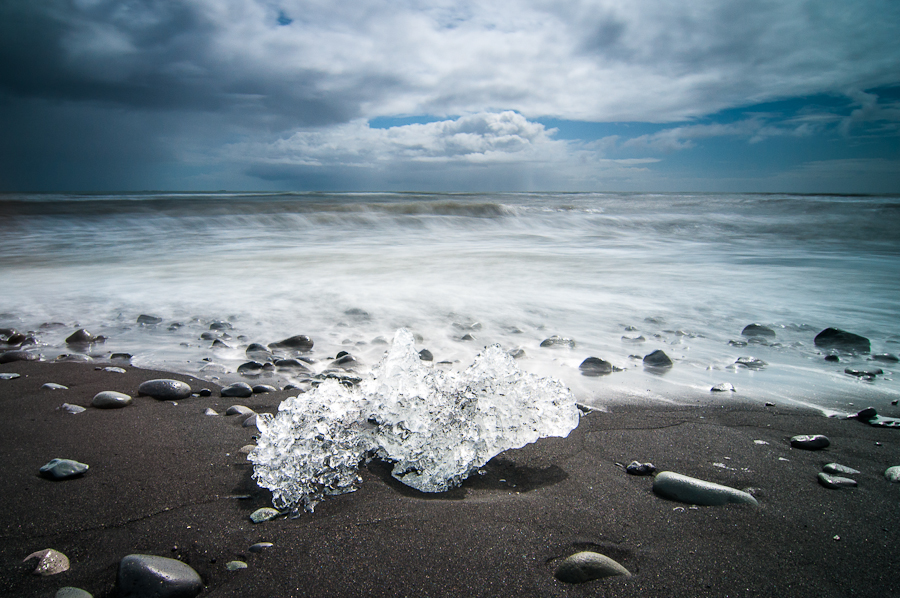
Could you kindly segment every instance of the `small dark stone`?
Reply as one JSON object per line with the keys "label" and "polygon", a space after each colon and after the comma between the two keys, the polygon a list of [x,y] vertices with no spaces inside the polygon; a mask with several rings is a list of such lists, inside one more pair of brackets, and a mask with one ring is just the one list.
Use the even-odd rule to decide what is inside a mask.
{"label": "small dark stone", "polygon": [[746,347],[748,344],[748,342],[743,340],[739,340],[731,339],[733,340],[729,340],[728,344],[732,346],[739,347]]}
{"label": "small dark stone", "polygon": [[593,377],[612,373],[613,367],[611,363],[600,358],[594,357],[588,357],[580,364],[579,368],[581,371],[582,375]]}
{"label": "small dark stone", "polygon": [[237,382],[221,389],[221,397],[234,397],[245,398],[250,397],[253,393],[253,389],[247,384],[243,382]]}
{"label": "small dark stone", "polygon": [[832,354],[830,355],[825,356],[824,360],[830,362],[839,362],[840,360],[839,356],[837,355]]}
{"label": "small dark stone", "polygon": [[138,391],[139,395],[146,395],[158,400],[179,400],[189,398],[192,393],[189,385],[181,381],[169,379],[155,379],[146,381],[139,386]]}
{"label": "small dark stone", "polygon": [[159,324],[162,322],[162,318],[150,315],[143,314],[138,316],[137,323],[141,325],[150,325],[154,326]]}
{"label": "small dark stone", "polygon": [[109,356],[111,361],[124,362],[130,362],[132,355],[128,353],[121,352],[119,353],[113,353]]}
{"label": "small dark stone", "polygon": [[869,353],[871,349],[870,341],[866,338],[856,334],[848,332],[835,328],[827,328],[816,335],[814,342],[815,346],[825,349],[834,349],[854,353]]}
{"label": "small dark stone", "polygon": [[433,361],[433,355],[430,351],[426,349],[422,349],[419,353],[419,359],[423,361]]}
{"label": "small dark stone", "polygon": [[200,334],[200,339],[203,340],[217,340],[218,338],[216,334],[212,332],[208,331],[204,332]]}
{"label": "small dark stone", "polygon": [[639,476],[646,476],[651,475],[657,471],[657,468],[651,463],[641,463],[637,461],[632,461],[626,468],[626,472],[629,474]]}
{"label": "small dark stone", "polygon": [[20,350],[15,350],[11,351],[7,351],[1,354],[0,355],[0,364],[10,363],[17,361],[38,361],[41,359],[41,355],[30,351]]}
{"label": "small dark stone", "polygon": [[768,337],[772,338],[776,337],[775,331],[768,327],[763,325],[754,323],[746,326],[742,331],[742,336],[753,337]]}
{"label": "small dark stone", "polygon": [[828,438],[823,435],[799,435],[791,438],[790,442],[792,447],[807,450],[820,450],[830,446],[830,442]]}
{"label": "small dark stone", "polygon": [[264,384],[254,385],[252,388],[252,392],[255,394],[262,394],[272,392],[276,392],[279,390],[273,386]]}
{"label": "small dark stone", "polygon": [[871,356],[871,360],[879,361],[887,363],[897,363],[900,359],[896,356],[892,354],[886,353],[879,353]]}
{"label": "small dark stone", "polygon": [[214,321],[209,325],[209,330],[232,330],[234,326],[230,323],[225,321]]}
{"label": "small dark stone", "polygon": [[648,367],[662,368],[671,367],[673,366],[673,362],[663,350],[655,350],[643,358],[643,364]]}
{"label": "small dark stone", "polygon": [[212,344],[210,348],[218,348],[229,349],[232,347],[220,339],[215,339]]}
{"label": "small dark stone", "polygon": [[56,330],[61,329],[66,327],[65,323],[57,322],[45,322],[40,325],[38,329],[45,330]]}
{"label": "small dark stone", "polygon": [[269,344],[269,348],[280,348],[291,349],[299,351],[310,351],[313,347],[314,343],[307,335],[296,335],[274,343]]}
{"label": "small dark stone", "polygon": [[339,352],[340,357],[333,361],[331,365],[337,367],[344,369],[349,369],[354,367],[358,365],[357,361],[351,354],[344,352],[342,356]]}
{"label": "small dark stone", "polygon": [[621,338],[622,342],[629,343],[642,343],[646,341],[646,338],[641,335],[639,336],[622,336]]}
{"label": "small dark stone", "polygon": [[763,368],[768,365],[765,361],[754,357],[740,357],[736,360],[735,364],[745,367],[749,369],[758,370]]}
{"label": "small dark stone", "polygon": [[237,372],[241,374],[248,375],[257,375],[262,372],[264,368],[263,364],[255,361],[252,361],[241,364],[237,369]]}
{"label": "small dark stone", "polygon": [[78,330],[64,340],[68,344],[89,344],[97,342],[103,342],[98,339],[104,339],[104,337],[95,336],[83,328]]}
{"label": "small dark stone", "polygon": [[13,332],[15,333],[9,335],[6,339],[6,343],[10,345],[20,345],[28,338],[25,334],[17,332]]}
{"label": "small dark stone", "polygon": [[263,345],[258,343],[251,343],[247,348],[245,352],[248,358],[255,359],[265,359],[271,355],[271,351]]}
{"label": "small dark stone", "polygon": [[208,397],[212,396],[212,392],[211,390],[207,388],[203,388],[198,391],[198,396],[203,397]]}
{"label": "small dark stone", "polygon": [[274,366],[279,369],[293,370],[303,372],[311,372],[304,363],[296,359],[279,359],[274,362]]}
{"label": "small dark stone", "polygon": [[856,414],[850,417],[864,422],[868,422],[873,419],[877,416],[877,410],[873,407],[869,407],[860,411]]}
{"label": "small dark stone", "polygon": [[867,380],[874,380],[878,375],[882,375],[884,371],[879,368],[874,369],[870,370],[862,370],[850,368],[845,368],[844,372],[852,376]]}
{"label": "small dark stone", "polygon": [[462,342],[463,341],[472,341],[476,340],[476,337],[469,333],[467,333],[461,337]]}
{"label": "small dark stone", "polygon": [[575,348],[576,342],[572,339],[561,337],[557,335],[554,335],[540,342],[540,346],[545,348],[552,347],[560,347]]}
{"label": "small dark stone", "polygon": [[339,359],[350,354],[346,351],[341,351],[336,354],[335,359]]}

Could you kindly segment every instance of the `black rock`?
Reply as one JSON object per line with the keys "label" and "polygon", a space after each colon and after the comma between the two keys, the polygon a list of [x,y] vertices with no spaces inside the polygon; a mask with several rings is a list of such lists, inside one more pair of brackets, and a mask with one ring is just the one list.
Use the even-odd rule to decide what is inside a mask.
{"label": "black rock", "polygon": [[279,390],[273,386],[264,384],[257,385],[253,385],[252,390],[253,394],[262,394],[272,392],[276,392]]}
{"label": "black rock", "polygon": [[673,366],[673,362],[665,352],[661,350],[655,350],[643,358],[643,364],[648,367],[662,368],[671,367]]}
{"label": "black rock", "polygon": [[299,351],[310,351],[313,347],[314,343],[307,335],[296,335],[268,345],[271,348],[280,348],[291,349]]}
{"label": "black rock", "polygon": [[217,335],[212,332],[206,331],[200,334],[200,339],[203,340],[217,340]]}
{"label": "black rock", "polygon": [[354,367],[358,364],[357,360],[350,354],[345,352],[340,352],[344,354],[342,356],[339,352],[339,357],[331,363],[332,366],[339,367],[344,369],[348,369]]}
{"label": "black rock", "polygon": [[350,354],[346,351],[340,351],[336,354],[335,359],[340,359]]}
{"label": "black rock", "polygon": [[233,397],[246,398],[252,396],[254,390],[249,385],[243,382],[237,382],[221,389],[221,397]]}
{"label": "black rock", "polygon": [[825,349],[835,349],[848,352],[869,353],[871,349],[871,345],[869,339],[853,333],[848,332],[835,328],[827,328],[816,335],[814,342],[815,346]]}
{"label": "black rock", "polygon": [[25,334],[18,332],[14,332],[8,335],[5,342],[9,345],[20,345],[28,338]]}
{"label": "black rock", "polygon": [[882,375],[884,371],[879,368],[874,369],[870,370],[862,370],[850,368],[845,368],[844,372],[849,375],[868,380],[874,380],[878,375]]}
{"label": "black rock", "polygon": [[229,349],[232,347],[220,339],[215,339],[212,344],[210,348],[216,348]]}
{"label": "black rock", "polygon": [[106,340],[104,336],[95,336],[86,330],[84,329],[80,329],[65,339],[66,344],[89,344],[102,342]]}
{"label": "black rock", "polygon": [[189,385],[181,381],[169,379],[155,379],[146,381],[139,386],[138,391],[139,395],[146,395],[158,400],[178,400],[185,399],[191,396],[191,389]]}
{"label": "black rock", "polygon": [[831,354],[833,355],[829,355],[825,356],[824,360],[830,362],[839,362],[840,360],[839,356],[835,355]]}
{"label": "black rock", "polygon": [[10,363],[17,361],[38,361],[42,358],[40,354],[23,350],[14,350],[12,351],[7,351],[1,354],[0,355],[0,364]]}
{"label": "black rock", "polygon": [[770,337],[772,338],[777,337],[775,331],[768,327],[763,325],[754,323],[746,326],[742,331],[742,336],[753,337]]}
{"label": "black rock", "polygon": [[613,367],[611,363],[602,359],[595,357],[588,357],[580,364],[579,368],[584,376],[598,376],[612,373]]}
{"label": "black rock", "polygon": [[274,366],[278,369],[296,370],[302,372],[310,372],[309,368],[302,362],[296,359],[279,359],[274,362]]}
{"label": "black rock", "polygon": [[433,355],[430,351],[426,349],[422,349],[419,353],[419,359],[423,361],[433,361]]}
{"label": "black rock", "polygon": [[830,441],[825,435],[799,435],[791,438],[790,443],[792,447],[807,450],[820,450],[830,446]]}
{"label": "black rock", "polygon": [[110,356],[110,360],[116,362],[129,362],[133,356],[131,354],[122,352],[112,353]]}
{"label": "black rock", "polygon": [[162,318],[150,315],[143,314],[138,316],[137,323],[141,325],[150,325],[154,326],[159,324],[162,322]]}
{"label": "black rock", "polygon": [[230,323],[225,321],[214,321],[209,325],[209,330],[232,330],[234,326]]}
{"label": "black rock", "polygon": [[271,351],[265,346],[259,343],[251,343],[247,348],[245,352],[247,356],[252,359],[265,359],[271,355]]}
{"label": "black rock", "polygon": [[540,342],[540,347],[562,347],[575,348],[576,342],[572,339],[561,337],[557,335],[554,335]]}
{"label": "black rock", "polygon": [[900,358],[892,354],[884,353],[876,354],[871,356],[871,360],[879,361],[887,363],[895,363],[900,362]]}
{"label": "black rock", "polygon": [[241,374],[248,375],[257,375],[261,373],[264,368],[263,364],[255,361],[252,361],[241,364],[237,369],[237,372]]}
{"label": "black rock", "polygon": [[117,585],[122,595],[151,598],[193,598],[203,591],[203,580],[195,570],[183,562],[169,558],[150,555],[132,554],[123,558],[119,565],[117,577]]}
{"label": "black rock", "polygon": [[212,396],[212,392],[211,390],[207,388],[203,388],[198,391],[198,396],[203,397],[208,397]]}
{"label": "black rock", "polygon": [[641,463],[637,461],[632,461],[626,468],[626,472],[631,475],[642,476],[646,476],[651,475],[657,471],[657,468],[651,463]]}

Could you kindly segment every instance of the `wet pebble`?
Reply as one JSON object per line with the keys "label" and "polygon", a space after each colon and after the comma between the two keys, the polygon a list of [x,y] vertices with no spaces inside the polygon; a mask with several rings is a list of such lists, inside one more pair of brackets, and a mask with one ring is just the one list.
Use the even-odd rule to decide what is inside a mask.
{"label": "wet pebble", "polygon": [[68,387],[60,384],[50,382],[52,383],[46,383],[41,386],[42,389],[51,390],[68,390]]}
{"label": "wet pebble", "polygon": [[558,335],[554,335],[540,342],[540,347],[554,347],[575,348],[576,343],[573,339],[562,337]]}
{"label": "wet pebble", "polygon": [[273,392],[277,392],[279,390],[273,386],[264,384],[260,384],[252,386],[252,392],[255,394],[261,394]]}
{"label": "wet pebble", "polygon": [[582,375],[593,377],[599,376],[612,373],[614,368],[610,362],[597,357],[587,357],[579,366]]}
{"label": "wet pebble", "polygon": [[838,355],[830,354],[831,355],[826,355],[824,358],[825,361],[830,362],[840,362],[840,359]]}
{"label": "wet pebble", "polygon": [[861,472],[850,467],[846,466],[836,463],[828,463],[823,468],[823,472],[830,474],[841,475],[856,475]]}
{"label": "wet pebble", "polygon": [[267,359],[272,353],[269,348],[259,343],[251,343],[245,351],[246,356],[252,360]]}
{"label": "wet pebble", "polygon": [[659,368],[665,368],[673,366],[673,362],[665,352],[661,350],[656,350],[643,357],[643,364],[648,367]]}
{"label": "wet pebble", "polygon": [[62,354],[56,357],[56,361],[63,362],[82,363],[86,363],[93,362],[93,358],[89,355],[78,353],[72,353],[70,354]]}
{"label": "wet pebble", "polygon": [[309,351],[313,348],[314,344],[313,340],[309,337],[305,335],[296,335],[277,342],[271,343],[269,344],[269,348],[278,348],[291,349],[303,352]]}
{"label": "wet pebble", "polygon": [[859,335],[836,328],[830,327],[818,333],[814,339],[815,346],[825,349],[834,349],[854,353],[869,353],[871,345],[869,339]]}
{"label": "wet pebble", "polygon": [[766,337],[773,338],[777,336],[774,330],[766,326],[755,323],[747,325],[742,331],[741,334],[748,337]]}
{"label": "wet pebble", "polygon": [[36,575],[46,576],[55,575],[67,571],[70,567],[69,559],[63,554],[53,549],[46,549],[29,554],[23,561],[24,562],[37,558],[38,562],[36,569],[32,573]]}
{"label": "wet pebble", "polygon": [[86,344],[101,343],[107,339],[103,336],[96,336],[84,329],[79,329],[65,339],[66,344],[81,345]]}
{"label": "wet pebble", "polygon": [[861,379],[868,380],[874,380],[879,375],[883,375],[883,370],[879,368],[873,369],[867,369],[863,370],[852,368],[845,368],[844,373]]}
{"label": "wet pebble", "polygon": [[235,571],[249,568],[246,562],[237,560],[235,560],[227,563],[225,568],[229,571]]}
{"label": "wet pebble", "polygon": [[132,355],[128,353],[119,352],[117,353],[112,353],[110,356],[110,360],[114,362],[130,362]]}
{"label": "wet pebble", "polygon": [[893,466],[886,469],[884,473],[884,477],[889,481],[893,483],[900,483],[900,466]]}
{"label": "wet pebble", "polygon": [[238,373],[245,375],[258,375],[264,371],[264,364],[255,361],[252,361],[241,364],[237,369]]}
{"label": "wet pebble", "polygon": [[0,373],[0,380],[10,380],[15,379],[20,377],[20,374],[16,373]]}
{"label": "wet pebble", "polygon": [[198,391],[198,396],[203,397],[208,397],[212,396],[212,392],[211,390],[207,388],[203,388]]}
{"label": "wet pebble", "polygon": [[622,342],[635,344],[640,343],[646,342],[646,338],[642,335],[636,336],[627,336],[623,335],[621,338]]}
{"label": "wet pebble", "polygon": [[246,383],[242,382],[238,382],[222,388],[220,392],[222,397],[231,397],[246,398],[252,396],[253,392],[252,388]]}
{"label": "wet pebble", "polygon": [[281,513],[276,509],[269,507],[263,507],[253,512],[250,516],[251,521],[254,523],[259,523],[267,521],[279,516]]}
{"label": "wet pebble", "polygon": [[12,351],[7,351],[0,354],[0,364],[21,361],[38,361],[42,358],[39,353],[23,350],[14,350]]}
{"label": "wet pebble", "polygon": [[626,468],[626,472],[631,475],[640,476],[646,476],[654,474],[657,470],[656,466],[649,462],[643,463],[636,461],[632,461]]}
{"label": "wet pebble", "polygon": [[89,468],[89,465],[68,459],[64,459],[54,458],[39,469],[40,475],[48,479],[59,480],[74,478],[83,475]]}
{"label": "wet pebble", "polygon": [[139,395],[146,395],[158,400],[178,400],[185,399],[191,396],[191,389],[189,385],[181,381],[170,379],[155,379],[143,382],[138,389]]}
{"label": "wet pebble", "polygon": [[149,326],[154,326],[159,324],[162,322],[162,318],[155,316],[144,314],[140,314],[137,319],[137,323],[140,325]]}
{"label": "wet pebble", "polygon": [[716,385],[711,388],[711,392],[725,392],[730,391],[734,392],[735,388],[732,384],[728,383],[721,383]]}
{"label": "wet pebble", "polygon": [[830,446],[830,441],[825,435],[796,435],[789,440],[792,447],[807,450],[820,450]]}
{"label": "wet pebble", "polygon": [[54,597],[55,598],[93,598],[92,594],[82,589],[69,586],[58,589]]}
{"label": "wet pebble", "polygon": [[103,391],[96,394],[93,398],[91,404],[94,408],[107,409],[121,408],[130,405],[133,401],[132,397],[126,394],[114,391]]}
{"label": "wet pebble", "polygon": [[86,408],[78,405],[69,404],[64,402],[58,409],[59,409],[71,414],[77,414],[86,411]]}
{"label": "wet pebble", "polygon": [[249,547],[249,551],[255,553],[259,553],[264,551],[273,546],[273,543],[269,542],[260,542],[254,544]]}
{"label": "wet pebble", "polygon": [[554,572],[554,577],[561,581],[568,583],[581,583],[612,576],[620,576],[631,577],[630,572],[624,567],[613,559],[599,553],[588,551],[583,551],[574,554],[561,561]]}
{"label": "wet pebble", "polygon": [[837,489],[854,487],[858,486],[855,480],[848,478],[829,474],[824,472],[820,472],[817,477],[820,484],[825,487],[831,489]]}
{"label": "wet pebble", "polygon": [[247,416],[251,415],[256,412],[252,409],[243,405],[233,405],[228,407],[226,411],[226,415],[242,415]]}
{"label": "wet pebble", "polygon": [[203,581],[197,572],[187,564],[174,559],[152,555],[132,554],[123,558],[119,565],[117,580],[118,589],[124,594],[136,598],[190,598],[199,594],[203,589]]}
{"label": "wet pebble", "polygon": [[724,505],[730,503],[758,505],[756,499],[749,493],[726,486],[671,472],[662,472],[654,478],[653,490],[658,496],[686,503],[707,506],[715,506]]}
{"label": "wet pebble", "polygon": [[877,361],[888,363],[897,363],[900,359],[896,356],[892,354],[884,353],[876,354],[871,356],[871,359]]}
{"label": "wet pebble", "polygon": [[763,368],[768,365],[767,362],[757,358],[748,356],[743,357],[739,357],[734,364],[745,367],[749,369],[758,370]]}
{"label": "wet pebble", "polygon": [[427,349],[422,349],[419,353],[419,359],[423,361],[433,361],[433,354]]}
{"label": "wet pebble", "polygon": [[124,368],[112,366],[110,367],[104,367],[103,370],[104,371],[112,373],[117,373],[124,374],[128,372],[124,369]]}

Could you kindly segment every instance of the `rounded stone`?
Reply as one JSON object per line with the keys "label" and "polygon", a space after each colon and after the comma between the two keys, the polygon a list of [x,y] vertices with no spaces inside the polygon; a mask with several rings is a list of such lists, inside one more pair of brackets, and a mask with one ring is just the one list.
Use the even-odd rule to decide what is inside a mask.
{"label": "rounded stone", "polygon": [[704,506],[715,506],[724,505],[729,503],[758,505],[757,500],[749,493],[726,486],[671,472],[662,472],[654,478],[653,491],[660,496],[681,502]]}
{"label": "rounded stone", "polygon": [[871,349],[870,341],[865,337],[836,328],[831,327],[820,332],[814,339],[815,346],[825,349],[835,349],[855,353],[869,353]]}
{"label": "rounded stone", "polygon": [[0,364],[9,363],[19,361],[39,361],[41,358],[40,354],[24,350],[15,350],[11,351],[7,351],[0,354]]}
{"label": "rounded stone", "polygon": [[611,363],[598,357],[587,357],[579,366],[582,375],[593,377],[609,374],[613,372],[613,367]]}
{"label": "rounded stone", "polygon": [[40,475],[48,479],[59,480],[74,478],[84,474],[90,467],[86,464],[68,459],[64,459],[54,458],[39,469]]}
{"label": "rounded stone", "polygon": [[852,487],[856,487],[858,483],[854,480],[849,478],[827,474],[824,472],[820,472],[817,477],[820,484],[825,487],[831,489],[838,489]]}
{"label": "rounded stone", "polygon": [[791,438],[790,443],[792,447],[807,450],[820,450],[830,446],[830,441],[825,435],[798,435]]}
{"label": "rounded stone", "polygon": [[16,373],[0,373],[0,380],[10,380],[15,379],[20,377],[20,374]]}
{"label": "rounded stone", "polygon": [[188,565],[175,559],[151,555],[131,554],[122,559],[118,567],[117,585],[124,594],[136,598],[191,598],[199,594],[203,589],[203,582],[198,573]]}
{"label": "rounded stone", "polygon": [[79,329],[64,340],[68,344],[88,344],[96,342],[101,337],[96,337],[85,329]]}
{"label": "rounded stone", "polygon": [[264,384],[260,384],[252,386],[252,392],[255,394],[261,394],[273,392],[277,392],[278,389],[273,386]]}
{"label": "rounded stone", "polygon": [[26,557],[22,562],[26,562],[34,558],[39,558],[37,568],[32,572],[36,575],[46,576],[55,575],[67,571],[70,567],[69,559],[63,554],[53,549],[47,549],[35,552]]}
{"label": "rounded stone", "polygon": [[257,375],[263,371],[264,367],[262,363],[254,361],[250,361],[242,364],[237,368],[238,373],[246,375]]}
{"label": "rounded stone", "polygon": [[189,385],[181,381],[170,379],[155,379],[143,382],[138,389],[139,395],[146,395],[158,400],[178,400],[185,399],[191,396],[191,389]]}
{"label": "rounded stone", "polygon": [[540,342],[540,347],[558,347],[575,348],[576,342],[572,339],[561,337],[557,335],[554,335]]}
{"label": "rounded stone", "polygon": [[273,543],[269,542],[260,542],[250,546],[249,549],[250,552],[259,553],[264,551],[273,546]]}
{"label": "rounded stone", "polygon": [[665,352],[661,350],[655,350],[643,358],[643,364],[648,367],[661,368],[673,367],[673,362]]}
{"label": "rounded stone", "polygon": [[291,349],[299,351],[309,351],[313,348],[314,344],[313,340],[309,337],[305,335],[296,335],[268,345],[271,348],[280,348]]}
{"label": "rounded stone", "polygon": [[775,337],[776,335],[775,331],[768,327],[760,324],[755,323],[746,326],[742,331],[742,336],[755,337]]}
{"label": "rounded stone", "polygon": [[254,414],[255,412],[254,410],[248,407],[241,405],[233,405],[228,407],[225,413],[227,415],[244,415],[248,416]]}
{"label": "rounded stone", "polygon": [[57,409],[59,409],[71,414],[77,414],[86,411],[86,408],[82,407],[82,406],[64,403]]}
{"label": "rounded stone", "polygon": [[657,471],[657,468],[651,462],[643,463],[636,461],[632,461],[626,468],[626,473],[638,476],[646,476],[651,475]]}
{"label": "rounded stone", "polygon": [[235,571],[249,568],[246,562],[242,561],[234,560],[236,561],[231,561],[226,564],[226,569],[229,571]]}
{"label": "rounded stone", "polygon": [[245,382],[235,382],[234,384],[230,384],[220,391],[223,397],[238,397],[245,400],[248,397],[253,395],[253,389]]}
{"label": "rounded stone", "polygon": [[246,356],[251,359],[265,359],[272,354],[270,349],[259,343],[251,343],[245,351]]}
{"label": "rounded stone", "polygon": [[830,474],[847,475],[855,475],[860,474],[860,471],[837,463],[828,463],[823,468],[823,472]]}
{"label": "rounded stone", "polygon": [[711,388],[711,392],[725,392],[730,391],[734,392],[735,388],[732,384],[728,383],[721,383],[716,385]]}
{"label": "rounded stone", "polygon": [[886,469],[884,473],[884,477],[889,481],[893,483],[900,483],[900,466],[893,466]]}
{"label": "rounded stone", "polygon": [[57,383],[46,383],[40,388],[50,390],[68,390],[68,387]]}
{"label": "rounded stone", "polygon": [[107,409],[121,408],[130,405],[133,401],[132,397],[126,394],[114,391],[103,391],[96,394],[93,398],[91,404],[94,408]]}
{"label": "rounded stone", "polygon": [[93,598],[92,594],[82,589],[69,586],[58,589],[55,595],[55,598]]}
{"label": "rounded stone", "polygon": [[421,349],[418,354],[420,360],[425,361],[433,361],[433,354],[427,349]]}
{"label": "rounded stone", "polygon": [[749,369],[758,370],[763,368],[768,365],[766,361],[753,357],[748,356],[746,357],[739,357],[735,362],[735,364],[745,367]]}
{"label": "rounded stone", "polygon": [[296,359],[279,359],[274,361],[274,366],[280,370],[291,370],[299,372],[310,372],[309,368],[302,362]]}
{"label": "rounded stone", "polygon": [[581,583],[612,576],[620,576],[631,577],[630,572],[623,566],[614,560],[599,553],[588,551],[582,551],[572,555],[560,562],[554,573],[554,577],[561,581],[568,583]]}
{"label": "rounded stone", "polygon": [[155,316],[144,314],[138,316],[137,321],[138,325],[150,326],[154,326],[159,324],[162,322],[162,318]]}
{"label": "rounded stone", "polygon": [[251,521],[254,523],[259,523],[271,520],[281,514],[278,510],[270,507],[263,507],[253,512],[250,516]]}

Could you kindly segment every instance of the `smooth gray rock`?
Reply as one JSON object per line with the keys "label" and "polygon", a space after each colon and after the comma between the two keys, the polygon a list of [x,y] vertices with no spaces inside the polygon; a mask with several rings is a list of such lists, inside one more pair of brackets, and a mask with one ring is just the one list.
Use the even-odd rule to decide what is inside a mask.
{"label": "smooth gray rock", "polygon": [[893,483],[900,483],[900,466],[893,466],[886,469],[884,473],[884,477],[889,481]]}
{"label": "smooth gray rock", "polygon": [[820,450],[830,446],[830,441],[825,435],[798,435],[791,438],[790,443],[792,447],[807,450]]}
{"label": "smooth gray rock", "polygon": [[225,568],[229,571],[235,571],[249,568],[246,562],[237,560],[235,560],[227,563]]}
{"label": "smooth gray rock", "polygon": [[256,427],[257,423],[258,414],[254,413],[245,419],[242,423],[242,427]]}
{"label": "smooth gray rock", "polygon": [[70,563],[67,556],[53,549],[45,549],[33,553],[27,556],[22,562],[26,562],[34,558],[39,559],[37,567],[32,573],[36,575],[46,576],[55,575],[67,571],[70,567]]}
{"label": "smooth gray rock", "polygon": [[610,362],[596,357],[587,357],[579,366],[582,375],[593,377],[604,375],[612,373],[614,368]]}
{"label": "smooth gray rock", "polygon": [[252,390],[254,394],[263,394],[272,392],[276,392],[279,390],[273,386],[265,384],[260,384],[252,386]]}
{"label": "smooth gray rock", "polygon": [[265,346],[259,343],[251,343],[245,351],[246,356],[251,359],[256,360],[262,359],[265,360],[272,354],[271,350]]}
{"label": "smooth gray rock", "polygon": [[419,353],[419,359],[423,361],[433,361],[433,354],[427,349],[422,349]]}
{"label": "smooth gray rock", "polygon": [[101,342],[106,339],[101,336],[95,336],[86,330],[84,329],[79,329],[65,339],[66,344],[89,344],[97,342]]}
{"label": "smooth gray rock", "polygon": [[38,361],[42,358],[40,354],[24,350],[13,350],[0,353],[0,364],[10,363],[17,361]]}
{"label": "smooth gray rock", "polygon": [[749,356],[740,357],[736,360],[735,364],[745,367],[749,369],[758,370],[763,368],[768,365],[767,362],[757,358]]}
{"label": "smooth gray rock", "polygon": [[854,353],[869,353],[871,349],[870,340],[862,336],[835,328],[827,328],[816,335],[814,342],[815,346],[824,349],[834,349]]}
{"label": "smooth gray rock", "polygon": [[93,362],[93,358],[89,355],[78,353],[71,353],[69,354],[62,354],[56,357],[56,361],[62,362],[79,363],[86,363]]}
{"label": "smooth gray rock", "polygon": [[69,586],[58,589],[55,595],[55,598],[93,598],[92,594],[82,589]]}
{"label": "smooth gray rock", "polygon": [[188,565],[175,559],[151,555],[134,554],[124,557],[118,567],[117,586],[123,593],[131,598],[191,598],[199,594],[203,589],[203,582],[198,573]]}
{"label": "smooth gray rock", "polygon": [[855,475],[860,474],[860,471],[837,463],[828,463],[823,468],[823,472],[830,474],[843,475],[845,476],[850,475]]}
{"label": "smooth gray rock", "polygon": [[253,512],[250,516],[251,521],[254,523],[259,523],[271,520],[272,519],[281,515],[280,511],[270,507],[263,507]]}
{"label": "smooth gray rock", "polygon": [[760,324],[755,323],[746,326],[742,331],[742,336],[753,337],[767,337],[772,338],[776,337],[775,331],[768,327]]}
{"label": "smooth gray rock", "polygon": [[20,377],[20,374],[16,373],[0,373],[0,380],[10,380],[15,379]]}
{"label": "smooth gray rock", "polygon": [[584,551],[573,554],[560,562],[554,573],[554,577],[561,581],[568,583],[581,583],[612,576],[620,576],[631,577],[631,573],[619,563],[608,557],[599,553],[588,551]]}
{"label": "smooth gray rock", "polygon": [[556,347],[575,348],[576,342],[572,339],[561,337],[557,335],[554,335],[540,342],[540,347]]}
{"label": "smooth gray rock", "polygon": [[734,392],[735,388],[732,384],[728,383],[721,383],[714,386],[709,390],[712,392],[725,392],[729,391]]}
{"label": "smooth gray rock", "polygon": [[895,355],[887,353],[879,353],[871,356],[871,360],[887,363],[896,363],[900,362],[900,358]]}
{"label": "smooth gray rock", "polygon": [[126,372],[128,371],[123,368],[112,366],[108,367],[104,367],[103,370],[104,371],[112,373],[117,373],[121,374],[128,373]]}
{"label": "smooth gray rock", "polygon": [[659,368],[673,367],[673,362],[665,352],[661,350],[655,350],[643,358],[643,364],[648,367]]}
{"label": "smooth gray rock", "polygon": [[184,382],[171,379],[156,379],[143,382],[138,389],[139,395],[146,395],[158,400],[178,400],[185,399],[191,396],[191,387]]}
{"label": "smooth gray rock", "polygon": [[622,342],[629,343],[641,343],[646,342],[646,338],[642,335],[636,336],[627,336],[623,335],[621,338]]}
{"label": "smooth gray rock", "polygon": [[672,472],[662,472],[655,477],[653,484],[653,491],[658,495],[673,500],[703,506],[717,506],[732,503],[758,505],[757,500],[749,493],[726,486],[698,479]]}
{"label": "smooth gray rock", "polygon": [[233,405],[228,407],[225,413],[227,415],[243,415],[248,416],[254,414],[255,412],[254,410],[248,407],[241,405]]}
{"label": "smooth gray rock", "polygon": [[264,370],[264,366],[261,362],[251,361],[241,364],[237,369],[238,373],[245,375],[258,375]]}
{"label": "smooth gray rock", "polygon": [[252,396],[253,392],[252,387],[243,382],[237,382],[221,389],[220,393],[222,397],[231,397],[246,398]]}
{"label": "smooth gray rock", "polygon": [[264,551],[273,546],[273,543],[269,542],[261,542],[254,544],[249,547],[249,551],[255,553],[259,553]]}
{"label": "smooth gray rock", "polygon": [[41,476],[49,479],[60,480],[77,477],[85,473],[89,468],[89,465],[68,459],[63,459],[55,458],[50,461],[40,468],[39,472]]}
{"label": "smooth gray rock", "polygon": [[646,476],[654,474],[658,468],[651,463],[643,463],[636,461],[632,461],[626,468],[626,473],[638,476]]}
{"label": "smooth gray rock", "polygon": [[86,411],[86,408],[78,405],[69,404],[64,402],[58,409],[59,409],[71,414],[77,414]]}
{"label": "smooth gray rock", "polygon": [[832,475],[824,472],[820,472],[817,477],[820,484],[825,487],[831,489],[837,489],[853,487],[857,487],[857,482],[852,479],[844,477]]}
{"label": "smooth gray rock", "polygon": [[68,387],[57,383],[44,383],[41,388],[48,390],[68,390]]}
{"label": "smooth gray rock", "polygon": [[130,405],[133,401],[132,397],[126,394],[114,391],[101,391],[94,396],[91,403],[94,408],[107,409],[121,408]]}
{"label": "smooth gray rock", "polygon": [[150,326],[154,326],[159,324],[162,322],[162,318],[155,316],[144,314],[138,316],[137,321],[138,325]]}
{"label": "smooth gray rock", "polygon": [[314,341],[305,335],[296,335],[277,342],[271,343],[269,344],[269,348],[276,348],[291,349],[303,352],[310,351],[314,345]]}

